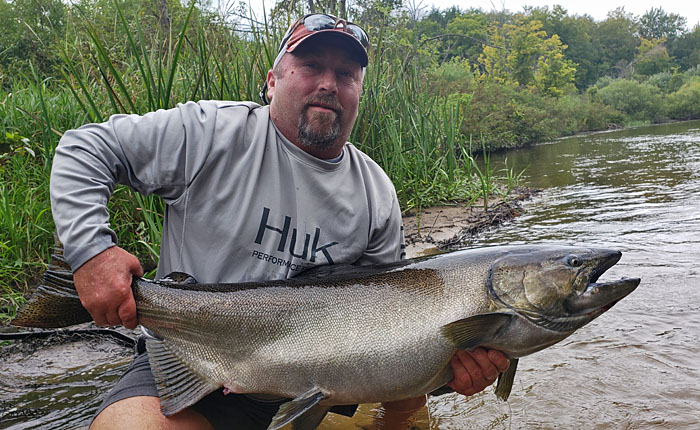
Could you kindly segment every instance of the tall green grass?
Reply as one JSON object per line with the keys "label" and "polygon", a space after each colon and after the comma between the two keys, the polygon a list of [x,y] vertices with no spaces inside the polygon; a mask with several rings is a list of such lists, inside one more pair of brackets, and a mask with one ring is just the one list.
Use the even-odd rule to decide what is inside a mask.
{"label": "tall green grass", "polygon": [[51,128],[46,126],[46,118],[41,119],[42,97],[39,86],[29,87],[8,93],[0,93],[0,142],[5,146],[0,158],[0,320],[5,315],[13,313],[17,306],[22,303],[22,294],[41,270],[48,251],[53,224],[50,214],[46,183],[48,178],[48,159],[51,137],[44,136]]}

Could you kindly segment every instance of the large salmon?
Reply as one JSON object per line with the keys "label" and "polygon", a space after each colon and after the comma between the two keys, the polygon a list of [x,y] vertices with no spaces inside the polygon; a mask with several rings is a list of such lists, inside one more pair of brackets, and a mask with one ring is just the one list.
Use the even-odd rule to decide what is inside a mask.
{"label": "large salmon", "polygon": [[[163,411],[167,416],[191,405],[207,394],[222,387],[233,393],[264,393],[294,399],[282,405],[269,428],[274,430],[296,419],[295,428],[315,428],[332,405],[390,401],[419,396],[444,386],[453,378],[449,362],[456,350],[483,346],[504,351],[511,359],[511,366],[499,379],[495,393],[504,400],[509,395],[519,357],[531,354],[560,341],[613,306],[636,288],[641,280],[628,278],[602,283],[597,279],[621,258],[620,251],[541,245],[537,246],[501,246],[467,250],[370,267],[341,265],[318,267],[292,280],[233,284],[199,284],[181,273],[157,281],[135,278],[133,284],[139,323],[158,337],[147,340],[150,362],[156,379]],[[71,273],[61,256],[56,254],[43,282],[14,319],[14,325],[41,327],[67,326],[91,320],[89,315],[80,305],[72,283]]]}

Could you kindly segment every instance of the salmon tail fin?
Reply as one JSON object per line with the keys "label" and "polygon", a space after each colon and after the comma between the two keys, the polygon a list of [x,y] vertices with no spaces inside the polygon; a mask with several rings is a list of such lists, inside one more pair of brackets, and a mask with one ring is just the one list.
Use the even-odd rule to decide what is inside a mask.
{"label": "salmon tail fin", "polygon": [[56,243],[47,270],[43,273],[42,281],[23,306],[19,309],[15,318],[11,320],[10,324],[15,326],[45,328],[59,328],[92,321],[92,317],[82,306],[73,282],[73,276],[69,265],[63,256],[63,247],[56,237]]}

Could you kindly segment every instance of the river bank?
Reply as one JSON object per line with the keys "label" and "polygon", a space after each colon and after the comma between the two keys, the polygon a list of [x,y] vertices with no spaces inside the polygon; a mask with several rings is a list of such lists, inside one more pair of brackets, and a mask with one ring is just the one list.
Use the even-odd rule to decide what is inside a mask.
{"label": "river bank", "polygon": [[481,198],[469,204],[463,202],[450,205],[442,205],[423,208],[420,212],[412,211],[403,217],[404,231],[406,246],[406,257],[409,258],[462,248],[469,245],[473,237],[489,229],[501,225],[522,214],[523,210],[520,204],[540,191],[535,189],[519,187],[514,189],[504,198],[490,198],[486,210]]}

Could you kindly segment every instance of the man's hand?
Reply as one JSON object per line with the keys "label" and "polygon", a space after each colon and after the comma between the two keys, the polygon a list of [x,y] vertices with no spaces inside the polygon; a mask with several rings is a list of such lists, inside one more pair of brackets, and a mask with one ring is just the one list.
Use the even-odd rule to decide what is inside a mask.
{"label": "man's hand", "polygon": [[83,307],[88,311],[99,326],[113,326],[122,325],[127,328],[133,329],[137,326],[136,308],[131,286],[133,275],[142,276],[143,271],[138,260],[135,256],[114,245],[90,259],[74,272],[74,282]]}
{"label": "man's hand", "polygon": [[505,372],[509,366],[509,359],[501,352],[494,349],[487,350],[483,348],[479,347],[472,351],[460,350],[452,357],[451,362],[454,378],[448,385],[458,393],[469,396],[480,392],[490,385],[495,382],[500,372]]}

